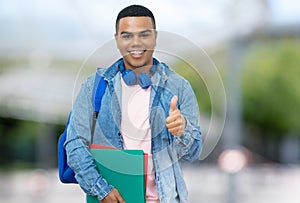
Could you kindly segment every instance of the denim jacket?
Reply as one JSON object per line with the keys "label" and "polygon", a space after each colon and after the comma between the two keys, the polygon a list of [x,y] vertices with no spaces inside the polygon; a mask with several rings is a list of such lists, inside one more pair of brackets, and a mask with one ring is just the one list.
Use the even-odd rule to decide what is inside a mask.
{"label": "denim jacket", "polygon": [[[159,197],[161,203],[179,203],[187,202],[187,189],[183,177],[180,160],[194,161],[199,157],[202,146],[202,140],[199,123],[198,106],[194,93],[188,81],[173,72],[166,64],[157,61],[157,67],[151,78],[152,81],[149,110],[149,116],[152,140],[151,138],[152,155],[155,173],[156,185]],[[67,139],[65,143],[65,147],[67,152],[67,158],[69,166],[74,170],[76,178],[80,186],[87,194],[96,196],[101,200],[114,188],[101,175],[97,170],[92,157],[89,151],[91,132],[93,108],[92,103],[92,93],[95,74],[99,74],[105,78],[107,85],[105,92],[102,99],[101,107],[95,129],[94,143],[123,149],[123,142],[120,129],[122,115],[121,106],[121,86],[119,66],[121,59],[108,68],[99,70],[88,78],[82,85],[72,109],[72,114],[67,133]],[[171,99],[174,95],[178,96],[177,106],[186,119],[187,123],[184,133],[179,136],[174,136],[169,133],[166,127],[166,119],[169,113]]]}

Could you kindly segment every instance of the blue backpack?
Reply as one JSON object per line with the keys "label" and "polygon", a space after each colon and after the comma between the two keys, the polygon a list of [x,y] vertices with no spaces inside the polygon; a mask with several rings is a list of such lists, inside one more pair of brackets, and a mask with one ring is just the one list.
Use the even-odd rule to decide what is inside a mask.
{"label": "blue backpack", "polygon": [[[61,135],[58,142],[58,169],[60,181],[63,183],[77,183],[77,181],[75,178],[75,174],[73,170],[68,166],[67,162],[67,158],[66,151],[64,147],[64,142],[65,144],[67,134],[67,130],[72,112],[70,112],[66,125],[64,132]],[[92,95],[94,111],[93,116],[93,120],[91,132],[91,143],[93,143],[94,131],[96,122],[101,105],[101,101],[106,87],[106,82],[103,77],[101,77],[97,72],[95,75],[95,80],[93,90],[93,95]]]}

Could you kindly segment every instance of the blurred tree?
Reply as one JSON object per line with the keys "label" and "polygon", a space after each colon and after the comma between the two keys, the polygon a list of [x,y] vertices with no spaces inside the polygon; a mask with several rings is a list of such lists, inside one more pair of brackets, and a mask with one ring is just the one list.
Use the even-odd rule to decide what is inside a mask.
{"label": "blurred tree", "polygon": [[32,167],[35,160],[35,146],[36,130],[38,126],[38,123],[27,121],[16,120],[11,118],[0,118],[0,151],[2,155],[0,161],[0,168],[3,167],[9,168],[14,167]]}
{"label": "blurred tree", "polygon": [[300,136],[300,124],[299,126],[300,117],[300,41],[294,38],[288,39],[263,41],[259,40],[259,43],[255,43],[246,57],[242,81],[243,95],[243,111],[246,124],[249,124],[257,127],[265,135],[275,138],[279,138],[287,134],[295,134]]}
{"label": "blurred tree", "polygon": [[0,166],[9,164],[14,157],[12,148],[10,147],[12,142],[11,138],[13,134],[13,130],[15,129],[17,125],[14,121],[13,119],[4,119],[0,117],[0,154],[1,152],[0,161]]}
{"label": "blurred tree", "polygon": [[52,168],[56,167],[56,145],[59,135],[63,132],[64,126],[60,125],[56,125],[47,123],[41,123],[33,121],[25,120],[21,120],[10,118],[4,118],[0,117],[0,154],[1,152],[0,161],[0,169],[21,169],[38,167],[43,168]]}
{"label": "blurred tree", "polygon": [[208,113],[211,112],[211,106],[210,97],[208,91],[208,90],[204,81],[201,77],[199,73],[190,65],[184,61],[180,60],[175,63],[175,65],[171,67],[180,75],[189,81],[193,89],[199,105],[199,108],[200,112],[204,112]]}

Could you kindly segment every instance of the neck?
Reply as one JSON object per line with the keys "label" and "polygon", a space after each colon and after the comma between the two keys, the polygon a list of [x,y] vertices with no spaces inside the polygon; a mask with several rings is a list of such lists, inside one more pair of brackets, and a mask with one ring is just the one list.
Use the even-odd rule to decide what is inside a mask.
{"label": "neck", "polygon": [[130,70],[132,71],[137,75],[138,75],[142,73],[147,73],[150,77],[151,73],[151,70],[154,64],[153,60],[154,60],[152,57],[151,63],[149,65],[145,65],[140,67],[134,67],[128,64],[123,60],[123,64],[121,64],[125,67],[122,67],[126,70]]}

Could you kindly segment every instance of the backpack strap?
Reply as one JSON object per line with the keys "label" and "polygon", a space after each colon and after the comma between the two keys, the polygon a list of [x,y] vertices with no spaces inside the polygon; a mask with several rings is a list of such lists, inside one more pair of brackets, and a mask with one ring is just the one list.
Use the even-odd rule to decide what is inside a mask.
{"label": "backpack strap", "polygon": [[93,140],[94,136],[95,127],[101,105],[102,98],[104,94],[106,87],[106,82],[104,78],[105,77],[100,76],[98,72],[96,72],[95,77],[94,85],[92,95],[92,101],[94,110],[93,115],[93,120],[91,132],[91,143],[89,144],[93,144]]}

